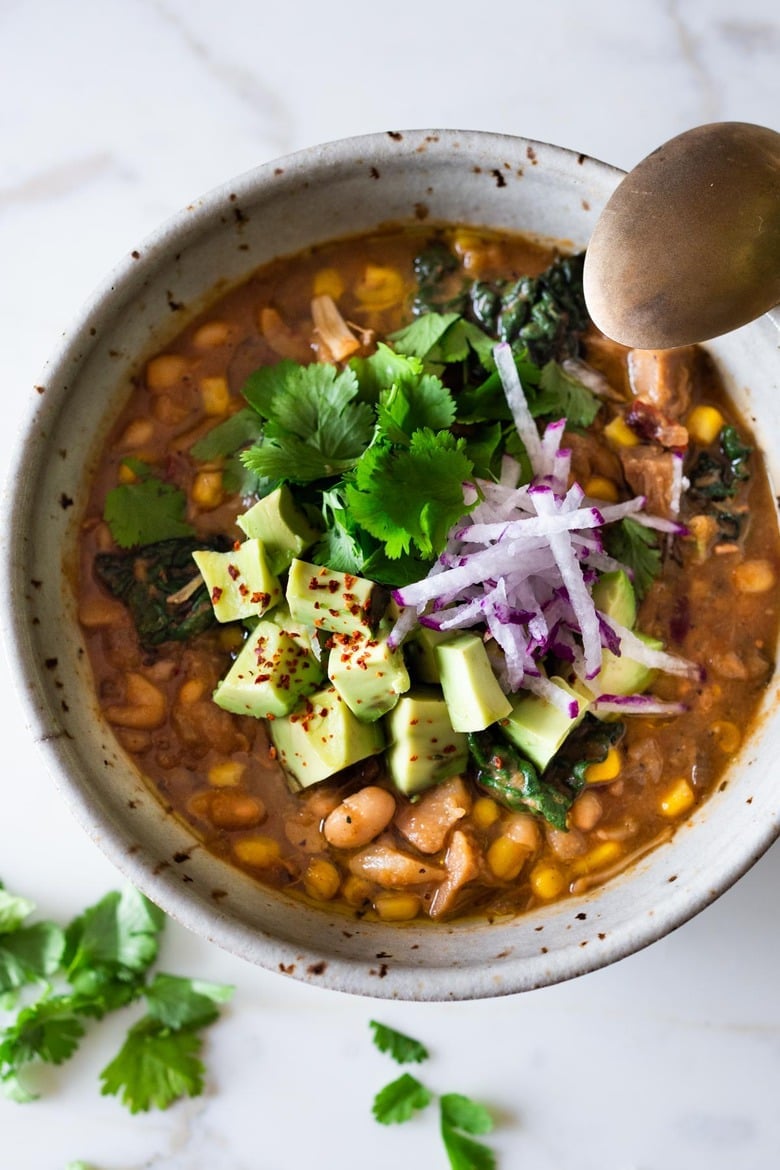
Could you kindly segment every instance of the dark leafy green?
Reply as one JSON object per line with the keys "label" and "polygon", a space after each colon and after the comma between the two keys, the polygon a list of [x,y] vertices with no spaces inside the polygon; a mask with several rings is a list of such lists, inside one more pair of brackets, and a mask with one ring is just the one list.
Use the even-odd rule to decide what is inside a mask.
{"label": "dark leafy green", "polygon": [[627,517],[615,524],[609,525],[605,530],[605,545],[610,555],[625,565],[630,571],[635,591],[639,600],[643,598],[654,581],[660,574],[662,566],[662,555],[658,533]]}
{"label": "dark leafy green", "polygon": [[184,641],[209,628],[215,620],[209,593],[199,574],[192,557],[193,551],[205,548],[227,550],[232,543],[226,537],[202,540],[186,537],[161,541],[123,552],[115,553],[103,552],[96,555],[94,564],[97,577],[113,595],[123,602],[129,609],[142,646],[151,648],[167,641]]}
{"label": "dark leafy green", "polygon": [[564,788],[559,788],[538,773],[537,768],[501,736],[489,729],[487,731],[469,734],[468,739],[470,752],[474,766],[476,783],[507,809],[517,812],[527,812],[541,816],[556,828],[565,829],[567,814],[576,793]]}
{"label": "dark leafy green", "polygon": [[691,494],[711,502],[726,500],[734,497],[742,483],[749,479],[752,448],[744,443],[735,427],[729,425],[722,428],[718,436],[717,444],[713,447],[700,451],[688,473]]}

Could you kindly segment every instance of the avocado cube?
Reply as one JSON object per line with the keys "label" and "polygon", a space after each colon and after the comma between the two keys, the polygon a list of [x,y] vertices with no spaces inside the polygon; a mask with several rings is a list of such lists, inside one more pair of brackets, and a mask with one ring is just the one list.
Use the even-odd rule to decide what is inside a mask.
{"label": "avocado cube", "polygon": [[509,715],[512,710],[512,704],[504,693],[493,672],[483,640],[478,635],[466,633],[440,643],[434,650],[439,669],[442,689],[454,730],[461,732],[473,732],[483,730],[491,724]]}
{"label": "avocado cube", "polygon": [[[605,648],[602,652],[602,663],[601,670],[589,683],[590,689],[596,694],[626,695],[642,693],[651,685],[658,672],[653,668],[631,659],[622,653],[619,657]],[[658,650],[663,649],[663,641],[636,632],[637,637],[650,648]]]}
{"label": "avocado cube", "polygon": [[283,596],[278,577],[270,570],[262,541],[255,539],[244,541],[238,548],[223,553],[211,550],[200,550],[193,552],[193,558],[209,591],[215,615],[220,622],[236,621],[253,616],[261,616],[279,602]]}
{"label": "avocado cube", "polygon": [[263,541],[269,566],[274,573],[280,574],[285,571],[293,560],[316,540],[319,534],[309,523],[305,515],[296,505],[288,485],[284,484],[253,505],[248,511],[237,517],[237,524],[249,538],[257,538]]}
{"label": "avocado cube", "polygon": [[545,768],[570,733],[575,729],[585,716],[592,696],[575,689],[558,676],[549,680],[562,689],[576,706],[575,714],[565,711],[541,696],[533,693],[525,693],[513,700],[511,713],[500,721],[500,729],[512,743],[541,770]]}
{"label": "avocado cube", "polygon": [[288,714],[299,702],[301,698],[321,685],[323,674],[320,666],[313,657],[308,646],[293,633],[268,620],[261,620],[256,625],[224,679],[218,685],[213,696],[215,702],[224,709],[236,714],[271,719]]}
{"label": "avocado cube", "polygon": [[334,633],[329,640],[328,677],[354,715],[365,721],[375,721],[394,707],[400,695],[409,689],[410,681],[401,650],[388,647],[387,636],[391,628],[389,624],[379,627],[376,634],[357,632],[350,634]]}
{"label": "avocado cube", "polygon": [[393,782],[398,790],[407,795],[414,795],[463,770],[468,761],[468,746],[466,734],[453,731],[446,702],[441,692],[433,688],[417,688],[400,698],[385,720],[389,744],[387,755],[388,768]]}
{"label": "avocado cube", "polygon": [[637,601],[634,586],[624,569],[603,573],[592,590],[592,597],[597,609],[626,628],[633,629],[637,615]]}
{"label": "avocado cube", "polygon": [[432,684],[440,684],[440,673],[436,653],[436,647],[444,642],[451,640],[455,635],[452,631],[442,631],[419,625],[411,636],[405,643],[404,647],[410,671],[417,682]]}
{"label": "avocado cube", "polygon": [[353,715],[335,688],[331,686],[312,694],[292,714],[273,720],[269,725],[270,734],[280,763],[294,788],[305,788],[320,782],[347,767],[383,750],[385,740],[381,724],[362,722]]}
{"label": "avocado cube", "polygon": [[384,591],[372,581],[350,574],[342,573],[295,558],[290,564],[286,597],[293,618],[307,625],[333,632],[350,634],[357,630],[365,632],[374,629],[387,607],[387,597]]}

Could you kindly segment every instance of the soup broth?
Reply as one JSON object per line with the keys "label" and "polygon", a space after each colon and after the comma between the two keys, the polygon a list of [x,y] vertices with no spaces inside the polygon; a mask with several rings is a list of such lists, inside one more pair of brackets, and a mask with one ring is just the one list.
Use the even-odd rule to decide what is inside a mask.
{"label": "soup broth", "polygon": [[[664,352],[632,352],[604,338],[585,318],[576,260],[530,240],[459,228],[419,226],[335,243],[270,265],[220,299],[145,365],[97,465],[80,534],[79,611],[103,716],[160,800],[188,823],[207,849],[266,884],[384,921],[525,913],[608,880],[664,841],[719,784],[747,735],[774,670],[780,549],[774,502],[754,437],[732,406],[706,353],[694,347]],[[431,570],[468,564],[462,547],[444,564],[480,501],[519,525],[507,501],[514,490],[529,508],[540,491],[592,518],[564,548],[551,536],[552,558],[565,574],[531,619],[516,595],[499,615],[490,569],[462,595],[408,603]],[[201,549],[240,578],[236,554],[256,540],[236,521],[283,485],[292,503],[296,569],[277,559],[264,588],[249,588],[248,610],[214,619],[224,592],[192,558]],[[259,622],[285,630],[319,679],[316,686],[276,679],[269,719],[226,708],[226,678]],[[327,618],[301,622],[288,586],[299,565],[310,590],[328,565],[351,590],[370,578],[382,587],[353,630]],[[493,365],[493,346],[502,338],[512,355],[551,474],[528,496],[535,445]],[[338,728],[331,769],[309,784],[298,745],[336,689]],[[425,776],[412,731],[423,709],[407,706],[418,697],[442,706],[449,712]],[[286,416],[262,370],[296,378],[315,363],[328,377],[306,383]],[[460,514],[441,502],[433,472],[459,459],[464,473]],[[595,676],[587,661],[588,634],[574,624],[570,613],[599,613],[601,669]],[[520,688],[512,687],[517,628],[541,647]],[[367,719],[359,687],[339,691],[338,659],[372,684],[375,707]],[[363,488],[357,461],[369,445],[386,494]],[[258,449],[288,462],[282,475],[262,474],[241,454]],[[345,369],[355,373],[355,395],[334,388]],[[422,450],[433,473],[427,484],[420,472]],[[386,655],[379,671],[367,663],[373,652]],[[608,512],[640,498],[636,512]],[[566,685],[569,705],[548,690]],[[376,683],[393,666],[395,683]]]}

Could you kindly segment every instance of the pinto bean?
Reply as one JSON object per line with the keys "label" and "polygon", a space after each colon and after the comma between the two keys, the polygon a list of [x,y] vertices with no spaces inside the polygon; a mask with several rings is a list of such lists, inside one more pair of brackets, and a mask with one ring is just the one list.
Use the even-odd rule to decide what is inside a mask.
{"label": "pinto bean", "polygon": [[374,840],[389,824],[395,812],[395,800],[390,792],[377,786],[367,786],[343,800],[326,818],[323,832],[328,843],[336,848],[359,848]]}

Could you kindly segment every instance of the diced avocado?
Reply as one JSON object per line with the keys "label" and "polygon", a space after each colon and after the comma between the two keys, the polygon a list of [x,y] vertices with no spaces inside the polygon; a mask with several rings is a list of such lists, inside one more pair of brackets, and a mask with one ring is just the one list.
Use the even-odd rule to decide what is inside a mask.
{"label": "diced avocado", "polygon": [[468,760],[467,736],[452,729],[447,705],[441,692],[432,688],[416,688],[400,698],[385,720],[389,744],[386,758],[391,777],[398,790],[408,795],[413,795],[463,770]]}
{"label": "diced avocado", "polygon": [[404,646],[410,671],[416,680],[423,683],[440,684],[440,673],[435,651],[437,646],[444,642],[452,639],[456,635],[451,631],[439,631],[420,625],[415,630],[412,636],[405,642]]}
{"label": "diced avocado", "polygon": [[301,698],[319,687],[323,679],[322,669],[310,652],[309,647],[296,636],[295,632],[286,630],[271,620],[260,620],[250,635],[224,679],[218,685],[213,696],[217,705],[236,714],[273,719],[287,714],[295,708]]}
{"label": "diced avocado", "polygon": [[287,601],[293,618],[307,625],[335,632],[349,634],[357,630],[373,630],[387,608],[387,595],[377,584],[367,579],[336,571],[295,558],[290,565],[287,588]]}
{"label": "diced avocado", "polygon": [[597,608],[608,617],[612,617],[618,623],[628,629],[633,629],[637,615],[637,603],[635,589],[624,569],[604,573],[595,585],[592,592],[593,601]]}
{"label": "diced avocado", "polygon": [[[628,695],[642,693],[651,685],[657,673],[655,669],[638,662],[623,654],[618,656],[605,649],[602,654],[602,667],[598,674],[589,682],[589,688],[596,694]],[[635,636],[650,648],[658,650],[663,649],[663,642],[649,636],[637,632]]]}
{"label": "diced avocado", "polygon": [[357,631],[351,634],[333,633],[329,639],[328,676],[351,711],[362,721],[375,721],[394,707],[400,695],[409,689],[410,683],[402,652],[387,645],[387,636],[392,626],[381,624],[376,633]]}
{"label": "diced avocado", "polygon": [[209,591],[215,615],[220,622],[228,622],[264,614],[281,600],[283,594],[278,578],[270,570],[262,541],[251,538],[227,553],[201,549],[192,553],[193,557]]}
{"label": "diced avocado", "polygon": [[554,677],[549,680],[562,689],[571,703],[571,710],[567,712],[539,695],[527,692],[512,702],[512,710],[508,717],[500,721],[500,729],[516,747],[541,770],[545,768],[569,734],[582,720],[587,711],[591,697],[583,690],[578,691],[559,677]]}
{"label": "diced avocado", "polygon": [[264,544],[269,566],[273,572],[279,574],[285,571],[293,560],[316,540],[319,534],[309,523],[305,515],[295,504],[289,487],[285,483],[253,505],[248,511],[237,517],[237,523],[249,538],[259,538]]}
{"label": "diced avocado", "polygon": [[310,695],[299,708],[285,717],[274,719],[269,725],[270,735],[277,752],[278,759],[293,784],[304,789],[367,757],[383,751],[385,740],[381,724],[361,722],[351,712],[335,688],[331,686]]}
{"label": "diced avocado", "polygon": [[509,715],[512,710],[512,704],[504,693],[493,672],[483,640],[475,634],[463,633],[438,645],[434,651],[439,668],[442,689],[453,728],[460,732],[482,731],[491,724]]}

